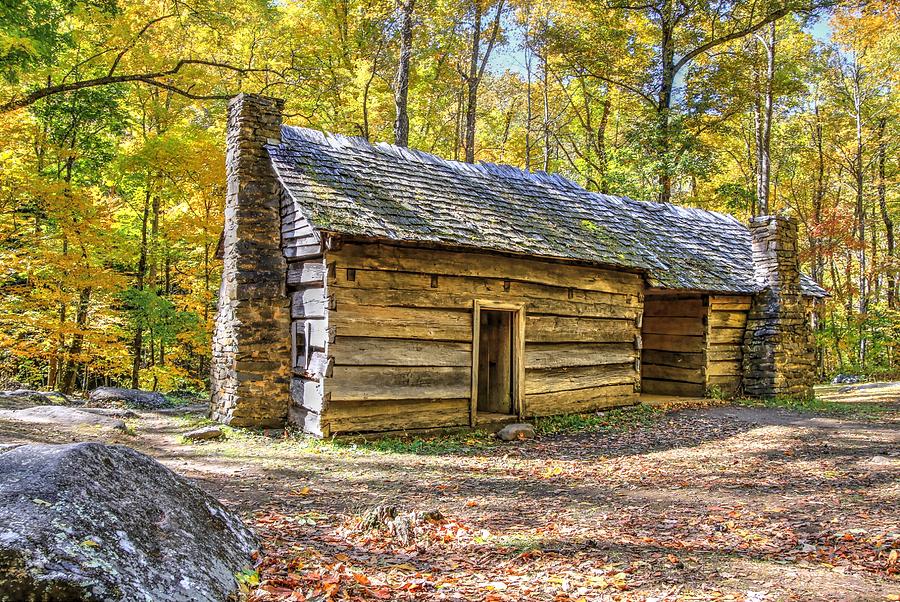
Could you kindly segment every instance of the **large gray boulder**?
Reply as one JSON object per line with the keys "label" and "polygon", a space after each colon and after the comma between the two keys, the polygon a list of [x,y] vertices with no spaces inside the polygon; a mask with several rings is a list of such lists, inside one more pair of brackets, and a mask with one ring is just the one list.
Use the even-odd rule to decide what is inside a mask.
{"label": "large gray boulder", "polygon": [[91,403],[103,405],[111,404],[140,409],[155,409],[167,407],[171,405],[167,399],[159,392],[144,391],[136,389],[132,389],[112,387],[99,387],[89,393],[89,399]]}
{"label": "large gray boulder", "polygon": [[62,406],[37,406],[15,410],[0,410],[0,420],[34,424],[79,427],[92,427],[107,428],[122,431],[126,431],[126,424],[119,416],[125,417],[127,416],[114,414],[106,415],[85,409]]}
{"label": "large gray boulder", "polygon": [[64,445],[23,445],[0,449],[0,601],[71,601],[210,602],[228,599],[238,588],[235,574],[250,566],[250,555],[258,545],[253,533],[211,496],[151,458],[129,448],[92,443]]}

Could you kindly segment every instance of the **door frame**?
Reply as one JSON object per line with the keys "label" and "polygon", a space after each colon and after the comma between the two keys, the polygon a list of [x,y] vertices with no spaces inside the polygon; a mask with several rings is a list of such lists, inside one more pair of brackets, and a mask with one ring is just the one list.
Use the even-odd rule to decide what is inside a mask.
{"label": "door frame", "polygon": [[469,418],[470,426],[475,427],[477,420],[478,384],[479,368],[480,344],[480,330],[481,310],[509,311],[513,314],[511,321],[512,333],[513,368],[512,375],[512,407],[514,415],[521,419],[524,409],[525,351],[525,303],[511,303],[491,300],[475,299],[473,303],[473,329],[470,406]]}

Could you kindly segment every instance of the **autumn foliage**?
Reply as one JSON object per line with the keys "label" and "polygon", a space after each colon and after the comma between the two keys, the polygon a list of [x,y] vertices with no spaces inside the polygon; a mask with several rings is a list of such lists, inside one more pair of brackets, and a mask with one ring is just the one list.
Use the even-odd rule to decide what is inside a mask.
{"label": "autumn foliage", "polygon": [[228,2],[164,0],[100,1],[23,0],[0,9],[0,380],[73,392],[109,382],[164,390],[205,387],[211,326],[220,269],[214,254],[222,224],[225,102],[240,90],[287,98],[287,122],[389,142],[403,130],[394,117],[406,108],[409,145],[452,159],[486,160],[563,173],[591,190],[732,212],[742,220],[762,211],[794,215],[801,223],[804,269],[831,292],[818,321],[821,374],[847,371],[884,376],[897,373],[898,263],[894,240],[897,206],[897,10],[892,2],[849,3],[735,2],[720,7],[660,0],[638,5],[602,2],[469,0]]}

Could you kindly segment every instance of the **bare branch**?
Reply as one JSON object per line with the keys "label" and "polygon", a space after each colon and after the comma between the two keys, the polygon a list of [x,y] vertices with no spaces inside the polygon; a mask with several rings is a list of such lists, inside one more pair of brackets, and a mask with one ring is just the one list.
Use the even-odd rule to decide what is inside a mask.
{"label": "bare branch", "polygon": [[114,60],[107,74],[109,76],[113,75],[119,63],[126,53],[131,50],[140,38],[154,25],[166,19],[176,16],[175,14],[171,13],[153,19],[146,23],[138,33],[134,37],[129,44],[126,45]]}
{"label": "bare branch", "polygon": [[781,18],[793,11],[790,7],[785,6],[770,13],[762,19],[745,28],[715,38],[691,50],[681,57],[674,65],[674,72],[677,73],[687,64],[695,58],[712,48],[736,39],[739,39],[753,33],[772,22]]}
{"label": "bare branch", "polygon": [[[232,71],[240,74],[255,73],[270,73],[282,76],[277,71],[266,69],[251,69],[239,67],[225,63],[199,59],[182,59],[169,69],[161,71],[148,73],[126,74],[107,76],[49,86],[36,90],[24,97],[12,100],[0,105],[0,113],[5,113],[26,107],[46,97],[68,92],[120,83],[138,82],[168,89],[181,95],[184,91],[174,86],[158,81],[162,78],[178,74],[186,66],[197,65]],[[190,99],[195,97],[186,93],[182,94]],[[222,98],[221,94],[209,98]]]}
{"label": "bare branch", "polygon": [[632,93],[638,96],[650,105],[654,110],[658,110],[658,102],[649,95],[638,88],[622,81],[616,80],[590,70],[584,70],[587,74],[600,80],[616,86]]}
{"label": "bare branch", "polygon": [[498,4],[496,13],[493,22],[491,35],[478,72],[478,81],[481,81],[486,67],[499,33],[500,21],[504,5],[504,0],[500,0]]}

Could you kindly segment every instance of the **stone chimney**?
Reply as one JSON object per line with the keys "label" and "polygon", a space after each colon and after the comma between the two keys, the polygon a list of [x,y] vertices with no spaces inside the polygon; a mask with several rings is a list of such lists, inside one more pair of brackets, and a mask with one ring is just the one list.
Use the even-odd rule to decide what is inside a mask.
{"label": "stone chimney", "polygon": [[755,280],[762,290],[754,296],[745,334],[743,361],[743,388],[746,395],[763,398],[784,397],[810,397],[815,377],[815,347],[813,334],[807,319],[806,304],[801,294],[797,241],[798,229],[796,220],[777,216],[762,216],[751,220],[749,227],[751,235]]}
{"label": "stone chimney", "polygon": [[238,426],[279,426],[285,423],[290,399],[290,301],[285,291],[286,261],[282,251],[280,229],[280,186],[273,171],[265,145],[280,143],[283,101],[250,94],[241,94],[230,101],[228,109],[227,132],[225,224],[222,245],[224,263],[213,342],[211,373],[212,417],[218,421]]}

